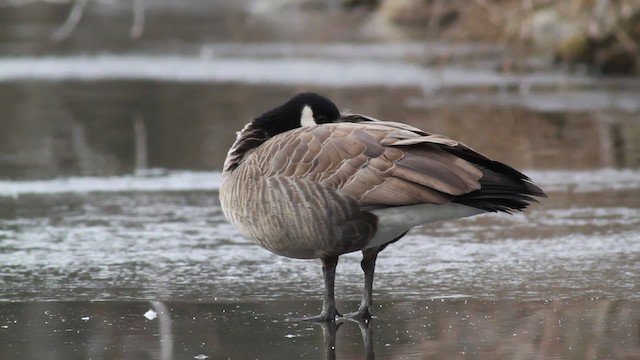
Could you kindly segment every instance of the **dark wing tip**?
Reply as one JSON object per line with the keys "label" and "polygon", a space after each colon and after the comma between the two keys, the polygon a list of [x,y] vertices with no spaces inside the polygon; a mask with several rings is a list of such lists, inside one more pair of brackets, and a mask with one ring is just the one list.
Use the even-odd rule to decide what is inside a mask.
{"label": "dark wing tip", "polygon": [[[523,179],[525,184],[526,190],[526,194],[542,198],[547,198],[548,196],[540,187],[536,185],[527,177],[526,179]],[[536,202],[538,201],[534,199]]]}
{"label": "dark wing tip", "polygon": [[494,161],[490,161],[481,165],[476,164],[484,174],[480,180],[481,189],[456,197],[453,201],[484,210],[492,212],[503,212],[510,213],[513,211],[522,211],[531,204],[540,202],[535,198],[547,198],[546,193],[538,186],[534,184],[530,178],[518,171],[505,164]]}

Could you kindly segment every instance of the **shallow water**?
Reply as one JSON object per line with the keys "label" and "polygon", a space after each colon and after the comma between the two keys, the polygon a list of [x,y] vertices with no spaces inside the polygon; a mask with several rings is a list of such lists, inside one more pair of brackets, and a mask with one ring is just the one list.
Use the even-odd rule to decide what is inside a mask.
{"label": "shallow water", "polygon": [[[50,35],[67,16],[65,4],[0,8],[0,359],[282,359],[285,351],[288,358],[480,359],[568,358],[568,359],[640,359],[640,82],[637,79],[601,79],[544,65],[543,59],[530,59],[529,70],[518,74],[501,70],[502,48],[475,44],[356,42],[358,26],[333,11],[276,21],[256,2],[200,2],[171,10],[170,2],[148,3],[147,36],[135,41],[129,40],[130,7],[91,1],[84,19],[66,41],[51,42]],[[375,318],[367,325],[346,320],[338,329],[286,319],[319,313],[322,297],[322,280],[319,262],[279,258],[243,239],[223,217],[218,201],[220,167],[235,131],[252,117],[302,89],[322,92],[337,101],[340,109],[362,112],[382,119],[398,120],[466,142],[481,152],[525,170],[550,196],[521,214],[484,216],[418,228],[380,254],[374,290]],[[336,283],[338,306],[343,313],[357,309],[363,279],[357,253],[341,257]],[[338,36],[324,38],[300,20],[353,24]],[[169,30],[162,22],[184,19]],[[445,54],[451,63],[438,63]]]}

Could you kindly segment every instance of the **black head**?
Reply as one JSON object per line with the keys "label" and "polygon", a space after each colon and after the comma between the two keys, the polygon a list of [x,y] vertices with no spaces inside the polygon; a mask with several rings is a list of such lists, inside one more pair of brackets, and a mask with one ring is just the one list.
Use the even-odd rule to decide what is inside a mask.
{"label": "black head", "polygon": [[253,121],[271,136],[300,127],[326,123],[338,122],[340,115],[339,111],[335,104],[330,100],[318,94],[309,92],[297,94],[293,97],[283,104],[262,114]]}

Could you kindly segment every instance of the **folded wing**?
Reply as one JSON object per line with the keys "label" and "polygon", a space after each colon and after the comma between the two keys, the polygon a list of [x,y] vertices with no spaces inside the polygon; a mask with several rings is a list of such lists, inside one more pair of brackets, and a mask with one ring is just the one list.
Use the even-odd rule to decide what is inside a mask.
{"label": "folded wing", "polygon": [[354,123],[347,122],[300,128],[271,138],[271,146],[256,151],[269,151],[269,154],[261,154],[257,157],[263,160],[260,166],[264,176],[290,176],[317,182],[336,189],[339,193],[356,199],[363,208],[375,208],[421,204],[441,204],[452,201],[489,211],[501,211],[520,210],[533,200],[532,196],[544,196],[543,192],[529,181],[527,177],[506,165],[491,160],[462,144],[442,136],[429,134],[404,124],[374,121],[365,121]]}

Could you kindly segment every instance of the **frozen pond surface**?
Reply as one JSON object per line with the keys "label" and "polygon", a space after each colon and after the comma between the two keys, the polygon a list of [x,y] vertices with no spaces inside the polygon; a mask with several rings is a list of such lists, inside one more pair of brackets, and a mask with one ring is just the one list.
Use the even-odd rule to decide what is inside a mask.
{"label": "frozen pond surface", "polygon": [[422,359],[426,358],[451,359],[469,358],[490,359],[537,358],[570,359],[636,359],[640,350],[638,323],[640,319],[640,303],[627,300],[604,300],[580,299],[537,301],[519,301],[460,299],[437,299],[416,301],[381,302],[376,310],[377,316],[368,325],[347,321],[336,326],[282,321],[283,317],[315,310],[315,305],[301,301],[237,302],[230,303],[152,302],[81,302],[9,303],[0,308],[0,342],[4,358],[97,359],[282,359],[284,352],[287,359],[384,359]]}
{"label": "frozen pond surface", "polygon": [[[3,286],[0,290],[0,299],[7,301],[150,300],[211,301],[293,299],[320,299],[321,285],[320,268],[318,262],[283,258],[267,252],[244,239],[223,217],[217,197],[218,173],[183,173],[98,179],[69,180],[74,189],[66,188],[60,180],[33,182],[3,182],[3,189],[15,192],[1,197],[0,231]],[[488,215],[416,229],[395,246],[391,246],[381,255],[376,282],[378,297],[394,299],[423,299],[443,297],[542,299],[576,297],[639,298],[637,279],[640,261],[640,179],[636,171],[602,170],[598,173],[571,178],[561,172],[532,172],[551,197],[526,212],[513,215]],[[361,281],[358,256],[344,256],[338,270],[337,290],[341,299],[358,299]],[[622,188],[604,189],[606,179],[619,178]],[[559,185],[560,174],[564,175],[564,189]],[[210,189],[200,189],[205,183]]]}
{"label": "frozen pond surface", "polygon": [[[544,70],[533,73],[513,74],[501,72],[492,63],[470,66],[449,66],[442,68],[423,67],[406,57],[426,57],[438,50],[416,43],[401,45],[389,45],[386,49],[380,45],[341,45],[290,46],[281,51],[282,44],[209,45],[203,48],[198,56],[170,55],[120,55],[33,57],[16,57],[0,58],[0,82],[69,80],[92,81],[117,80],[142,80],[171,81],[181,83],[233,82],[245,84],[298,85],[311,84],[336,88],[345,88],[359,86],[413,87],[428,93],[448,89],[484,89],[489,88],[502,90],[498,97],[493,94],[489,98],[480,94],[452,94],[444,99],[435,96],[427,102],[442,105],[443,101],[450,105],[489,101],[503,105],[520,105],[539,110],[550,111],[566,110],[581,111],[609,109],[631,112],[640,111],[640,103],[637,98],[640,84],[629,79],[613,79],[598,81],[588,76],[572,75],[555,70]],[[449,47],[448,52],[462,52],[458,47]],[[477,50],[472,47],[467,51]]]}
{"label": "frozen pond surface", "polygon": [[[322,301],[320,265],[317,261],[293,260],[276,256],[244,240],[223,218],[217,198],[218,172],[181,172],[107,178],[79,178],[1,183],[0,256],[2,285],[0,295],[0,350],[5,358],[111,358],[280,359],[284,348],[290,358],[358,359],[375,356],[380,359],[467,358],[507,359],[528,357],[634,359],[640,351],[640,290],[637,279],[640,261],[640,179],[636,171],[607,169],[594,172],[529,171],[551,196],[525,213],[513,215],[488,215],[416,229],[380,255],[375,288],[375,318],[367,325],[346,321],[337,328],[285,320],[318,312]],[[346,255],[339,264],[336,290],[340,310],[356,310],[362,281],[358,256]],[[621,180],[612,186],[610,178]]]}

